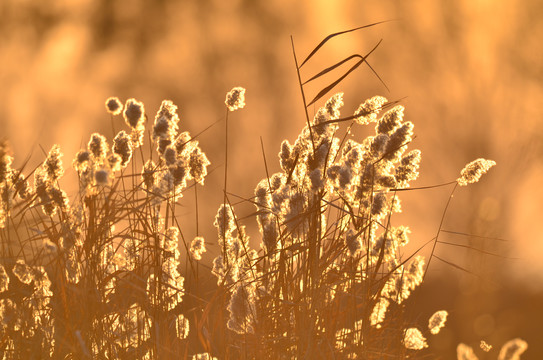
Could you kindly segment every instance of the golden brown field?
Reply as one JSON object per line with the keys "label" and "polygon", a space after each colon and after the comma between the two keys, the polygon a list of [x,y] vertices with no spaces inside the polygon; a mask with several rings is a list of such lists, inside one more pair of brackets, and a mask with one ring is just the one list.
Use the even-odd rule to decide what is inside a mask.
{"label": "golden brown field", "polygon": [[[469,358],[468,345],[479,359],[512,358],[499,353],[509,339],[524,339],[529,345],[522,358],[540,358],[543,236],[538,226],[542,195],[541,102],[543,96],[538,2],[343,2],[8,1],[0,4],[0,315],[4,358]],[[303,59],[329,34],[373,23],[386,22],[331,38],[302,66]],[[447,310],[446,325],[435,336],[427,324],[437,310]],[[360,66],[310,105],[315,96],[360,60]],[[310,77],[355,53],[357,57],[310,82]],[[456,185],[488,171],[481,180],[466,187]],[[474,159],[493,159],[477,162],[461,175],[459,171]]]}

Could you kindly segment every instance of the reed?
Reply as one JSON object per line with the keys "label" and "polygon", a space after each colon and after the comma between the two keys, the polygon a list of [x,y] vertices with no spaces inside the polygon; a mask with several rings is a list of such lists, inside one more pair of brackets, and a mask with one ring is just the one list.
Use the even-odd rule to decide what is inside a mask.
{"label": "reed", "polygon": [[[359,65],[368,65],[369,54],[355,54],[304,80],[303,67],[330,39],[371,25],[327,36],[301,63],[292,49],[306,117],[298,138],[281,142],[278,154],[281,171],[266,176],[256,186],[253,197],[242,200],[253,204],[260,237],[251,243],[241,219],[236,214],[228,184],[228,145],[225,149],[224,197],[213,223],[217,229],[217,256],[210,267],[198,263],[207,246],[203,237],[184,234],[176,216],[185,191],[204,185],[210,163],[195,137],[180,129],[176,105],[165,99],[150,126],[143,103],[131,98],[123,104],[115,96],[106,100],[106,110],[114,117],[123,117],[126,127],[113,138],[111,147],[106,137],[94,132],[86,147],[76,154],[72,164],[78,175],[78,192],[70,197],[59,186],[65,170],[59,145],[52,146],[41,165],[24,176],[25,168],[12,169],[13,159],[5,142],[0,147],[0,328],[0,349],[4,359],[36,358],[69,359],[387,359],[429,357],[427,340],[446,325],[447,310],[436,311],[425,326],[408,322],[406,300],[422,284],[440,235],[410,254],[405,251],[410,232],[407,226],[393,224],[394,214],[401,211],[400,196],[419,175],[421,151],[408,149],[414,136],[414,124],[405,119],[403,106],[378,95],[363,101],[353,113],[342,117],[343,93],[328,94]],[[478,181],[495,163],[479,158],[462,169],[459,177],[446,185],[454,188]],[[354,59],[356,63],[308,101],[306,85]],[[245,106],[245,89],[236,87],[226,95],[225,136],[228,144],[228,117]],[[517,338],[500,349],[499,359],[517,359],[528,345]],[[208,270],[216,279],[216,288],[204,292],[198,284],[202,271]],[[375,129],[366,139],[353,139],[349,129],[361,126]],[[477,359],[472,348],[459,344],[458,359]],[[314,116],[309,116],[308,107],[327,97]],[[188,311],[182,301],[188,297],[200,304]],[[434,246],[427,261],[419,252],[426,246]],[[196,283],[187,290],[185,277]],[[488,352],[492,347],[484,342],[481,349]],[[348,124],[347,131],[341,131],[340,123]]]}

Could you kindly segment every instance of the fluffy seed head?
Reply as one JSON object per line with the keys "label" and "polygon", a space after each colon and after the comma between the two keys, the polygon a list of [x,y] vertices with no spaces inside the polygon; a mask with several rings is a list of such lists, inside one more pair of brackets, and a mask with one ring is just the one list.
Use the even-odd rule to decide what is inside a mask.
{"label": "fluffy seed head", "polygon": [[168,166],[175,164],[177,160],[177,152],[175,148],[176,147],[170,146],[172,145],[166,147],[163,154],[162,155],[165,161]]}
{"label": "fluffy seed head", "polygon": [[63,155],[58,144],[55,144],[50,151],[47,157],[42,166],[47,177],[51,182],[57,182],[64,173],[64,171],[61,158]]}
{"label": "fluffy seed head", "polygon": [[120,164],[122,168],[126,167],[131,159],[133,150],[132,145],[131,137],[123,130],[118,133],[114,139],[114,143],[112,148],[112,152],[119,155],[122,160]]}
{"label": "fluffy seed head", "polygon": [[400,165],[396,167],[395,174],[395,178],[397,182],[397,188],[405,188],[409,187],[409,182],[417,179],[419,175],[418,169],[419,169],[421,158],[421,150],[413,150],[404,156],[400,162]]}
{"label": "fluffy seed head", "polygon": [[234,87],[231,91],[227,93],[225,103],[229,111],[234,111],[241,108],[245,107],[245,91],[247,90],[242,87]]}
{"label": "fluffy seed head", "polygon": [[193,239],[191,243],[190,249],[190,253],[195,260],[201,260],[202,256],[203,253],[206,252],[205,242],[203,237],[199,236]]}
{"label": "fluffy seed head", "polygon": [[185,161],[179,160],[173,165],[169,167],[169,171],[173,177],[174,183],[175,186],[179,186],[183,188],[185,187],[189,172],[189,169]]}
{"label": "fluffy seed head", "polygon": [[25,263],[24,260],[17,260],[12,270],[14,275],[23,283],[26,284],[30,284],[34,279],[32,268]]}
{"label": "fluffy seed head", "polygon": [[9,175],[11,172],[11,166],[13,159],[14,158],[9,155],[9,147],[7,141],[4,141],[0,142],[0,183],[3,182],[8,179]]}
{"label": "fluffy seed head", "polygon": [[218,229],[218,233],[220,237],[229,237],[236,228],[234,219],[234,215],[232,209],[230,205],[221,204],[219,208],[214,222],[214,226]]}
{"label": "fluffy seed head", "polygon": [[372,311],[372,313],[370,317],[371,326],[373,326],[379,328],[381,327],[381,323],[384,321],[388,307],[390,304],[389,300],[383,297],[381,297],[377,303],[375,305]]}
{"label": "fluffy seed head", "polygon": [[83,150],[79,150],[74,159],[72,164],[75,170],[80,174],[86,170],[87,168],[88,170],[89,163],[91,159],[91,154],[89,151]]}
{"label": "fluffy seed head", "polygon": [[403,119],[404,107],[400,105],[397,105],[385,113],[378,122],[376,128],[376,133],[381,134],[389,134],[393,132],[401,123]]}
{"label": "fluffy seed head", "polygon": [[201,150],[199,147],[195,147],[190,154],[189,162],[190,172],[191,177],[197,182],[203,185],[205,177],[207,174],[207,166],[211,164],[205,154]]}
{"label": "fluffy seed head", "polygon": [[208,354],[210,353],[200,353],[202,354],[197,354],[193,355],[192,360],[217,360],[216,356],[215,358]]}
{"label": "fluffy seed head", "polygon": [[428,327],[431,333],[435,335],[439,333],[439,332],[445,325],[446,319],[447,321],[448,312],[444,310],[442,310],[434,313],[430,318]]}
{"label": "fluffy seed head", "polygon": [[528,346],[527,342],[519,338],[515,338],[505,343],[502,347],[498,356],[498,360],[520,360],[520,356],[525,352]]}
{"label": "fluffy seed head", "polygon": [[116,97],[110,97],[106,100],[105,105],[107,112],[113,115],[117,115],[121,113],[122,109],[122,104],[118,98]]}
{"label": "fluffy seed head", "polygon": [[137,128],[142,125],[145,119],[144,114],[144,103],[140,102],[133,98],[126,100],[125,108],[123,114],[126,123],[133,129]]}
{"label": "fluffy seed head", "polygon": [[422,283],[424,274],[424,270],[425,258],[422,256],[416,256],[413,260],[409,266],[405,275],[404,275],[406,283],[409,289],[413,290]]}
{"label": "fluffy seed head", "polygon": [[106,138],[102,135],[98,133],[93,133],[90,140],[88,144],[88,148],[89,152],[93,155],[94,159],[98,161],[104,161],[106,157],[108,150],[108,146]]}
{"label": "fluffy seed head", "polygon": [[[155,141],[160,140],[165,140],[169,141],[166,146],[170,144],[177,134],[179,118],[177,114],[177,107],[172,101],[168,100],[164,100],[161,104],[161,106],[155,117],[155,122],[153,128],[153,138]],[[163,145],[164,149],[166,147]]]}
{"label": "fluffy seed head", "polygon": [[460,360],[478,360],[478,358],[474,353],[473,348],[465,344],[461,343],[457,345],[457,359]]}
{"label": "fluffy seed head", "polygon": [[413,131],[414,125],[410,122],[406,122],[400,126],[390,135],[389,140],[386,145],[384,159],[392,161],[397,162],[403,154],[406,148],[408,143],[412,140],[413,135]]}
{"label": "fluffy seed head", "polygon": [[486,173],[490,168],[497,164],[495,161],[479,158],[467,164],[461,172],[461,176],[457,179],[457,183],[461,186],[465,186],[469,184],[478,182],[482,175]]}
{"label": "fluffy seed head", "polygon": [[108,165],[112,172],[115,172],[121,170],[122,158],[119,154],[115,153],[112,153],[108,155],[107,160]]}
{"label": "fluffy seed head", "polygon": [[254,320],[256,313],[256,309],[254,301],[254,284],[245,284],[242,282],[238,282],[232,294],[231,299],[227,308],[230,313],[230,318],[227,324],[229,329],[239,334],[254,333]]}
{"label": "fluffy seed head", "polygon": [[404,340],[404,344],[407,349],[414,350],[421,350],[427,347],[426,338],[422,334],[417,328],[410,328],[406,330]]}
{"label": "fluffy seed head", "polygon": [[491,345],[487,343],[483,340],[481,340],[480,344],[480,348],[485,352],[489,352],[492,348],[492,345]]}
{"label": "fluffy seed head", "polygon": [[361,104],[354,114],[356,116],[355,121],[359,124],[364,125],[373,122],[377,121],[377,116],[379,112],[382,107],[387,101],[387,99],[381,96],[375,96],[370,99],[366,100],[363,104]]}
{"label": "fluffy seed head", "polygon": [[344,105],[343,96],[344,94],[345,93],[341,92],[334,95],[325,103],[324,107],[331,120],[335,120],[339,118],[340,114],[339,109]]}
{"label": "fluffy seed head", "polygon": [[9,277],[4,267],[0,264],[0,293],[1,293],[8,290],[9,282]]}
{"label": "fluffy seed head", "polygon": [[175,324],[175,326],[176,334],[179,339],[185,339],[188,337],[189,331],[189,323],[188,319],[185,318],[184,315],[181,314],[176,317]]}
{"label": "fluffy seed head", "polygon": [[112,176],[111,172],[108,168],[102,167],[104,168],[97,169],[94,173],[94,184],[97,186],[105,186],[109,185]]}

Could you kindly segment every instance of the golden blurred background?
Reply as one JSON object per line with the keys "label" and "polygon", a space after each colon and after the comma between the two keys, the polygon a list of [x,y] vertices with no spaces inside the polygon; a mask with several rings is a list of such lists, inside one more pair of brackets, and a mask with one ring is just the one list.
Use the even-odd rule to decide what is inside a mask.
{"label": "golden blurred background", "polygon": [[[270,172],[279,170],[276,156],[281,139],[293,141],[304,124],[303,108],[292,53],[290,35],[294,38],[298,58],[303,58],[328,34],[383,20],[393,21],[331,40],[301,72],[304,78],[354,53],[365,54],[382,38],[383,42],[368,60],[391,91],[387,90],[366,66],[362,66],[335,89],[346,93],[343,115],[350,115],[365,98],[380,94],[391,100],[402,99],[407,119],[415,123],[416,138],[410,147],[423,150],[422,174],[414,186],[427,186],[455,180],[465,163],[482,156],[498,163],[478,184],[458,189],[445,220],[444,229],[478,236],[440,234],[441,241],[465,245],[502,256],[498,257],[457,246],[438,244],[437,255],[469,272],[433,259],[429,278],[412,300],[412,320],[422,327],[434,311],[444,309],[450,312],[448,327],[430,341],[431,349],[443,359],[453,359],[459,341],[477,347],[481,339],[494,346],[493,359],[503,342],[519,336],[530,344],[523,358],[539,358],[543,353],[543,232],[539,223],[543,215],[543,47],[543,3],[536,0],[473,0],[363,1],[211,0],[207,1],[141,0],[5,0],[0,2],[0,137],[9,139],[15,155],[15,166],[21,166],[30,154],[29,170],[38,164],[53,144],[60,143],[67,168],[76,153],[96,130],[112,139],[111,119],[103,104],[109,96],[143,101],[151,121],[163,99],[170,99],[180,107],[181,129],[196,134],[220,120],[198,138],[214,169],[198,193],[200,230],[208,242],[215,243],[214,214],[222,201],[225,95],[234,85],[246,87],[247,108],[230,114],[229,191],[247,199],[265,172],[260,142],[262,138]],[[436,235],[450,187],[402,193],[404,212],[395,221],[411,226],[413,250]],[[185,238],[195,237],[194,195],[186,193],[180,218]],[[246,218],[250,234],[257,239],[255,218]],[[252,206],[240,204],[237,215],[246,216],[254,210]],[[75,172],[68,169],[64,186],[69,188]],[[316,93],[326,82],[309,86],[310,95]],[[113,123],[117,131],[124,127],[120,116]],[[216,257],[217,249],[211,246],[206,259]],[[361,139],[372,129],[363,129],[355,133]]]}

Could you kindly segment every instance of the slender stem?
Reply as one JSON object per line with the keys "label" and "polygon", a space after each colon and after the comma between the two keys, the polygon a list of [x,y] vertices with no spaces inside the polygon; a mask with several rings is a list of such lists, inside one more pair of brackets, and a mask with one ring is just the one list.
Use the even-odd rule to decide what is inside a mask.
{"label": "slender stem", "polygon": [[228,159],[228,117],[229,111],[227,108],[226,112],[225,123],[225,163],[224,184],[224,188],[223,211],[223,229],[222,233],[223,245],[223,255],[226,262],[227,268],[229,264],[227,255],[226,242],[226,228],[227,194],[227,181]]}
{"label": "slender stem", "polygon": [[111,136],[115,137],[116,135],[114,124],[114,118],[112,114],[110,114],[111,124],[113,135]]}
{"label": "slender stem", "polygon": [[457,181],[451,192],[443,212],[441,220],[438,229],[437,233],[435,237],[434,242],[429,260],[424,273],[423,278],[424,279],[428,270],[438,242],[438,238],[440,234],[444,221],[445,217],[454,193],[458,185]]}
{"label": "slender stem", "polygon": [[194,180],[194,184],[195,200],[195,208],[196,226],[196,236],[199,236],[199,226],[198,201],[198,197],[197,184],[198,184],[196,180]]}
{"label": "slender stem", "polygon": [[312,128],[310,123],[309,116],[307,109],[307,104],[303,87],[303,84],[301,80],[300,68],[299,68],[297,59],[294,46],[293,38],[291,35],[291,41],[294,59],[298,78],[300,88],[305,112],[308,129],[309,129],[313,153],[315,153],[315,146],[312,132]]}

